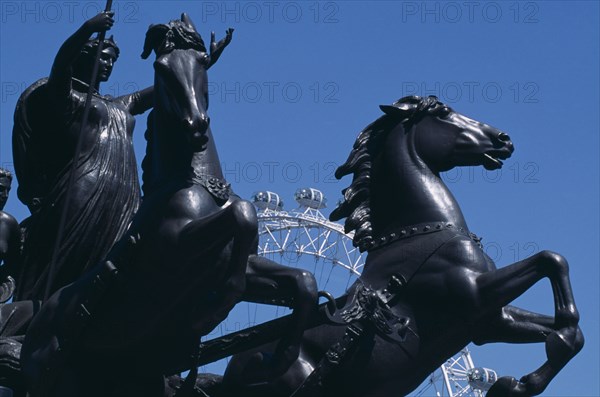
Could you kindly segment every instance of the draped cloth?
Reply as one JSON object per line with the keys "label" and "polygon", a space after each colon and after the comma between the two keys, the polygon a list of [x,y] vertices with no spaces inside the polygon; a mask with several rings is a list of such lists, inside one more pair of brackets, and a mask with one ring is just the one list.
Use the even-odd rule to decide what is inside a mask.
{"label": "draped cloth", "polygon": [[[16,108],[13,135],[13,149],[17,179],[19,183],[18,194],[20,200],[30,208],[32,215],[21,223],[25,231],[23,267],[17,281],[16,300],[43,300],[47,288],[52,293],[80,277],[86,270],[105,258],[113,244],[124,234],[139,204],[140,192],[135,155],[133,149],[132,137],[135,121],[129,110],[136,95],[114,98],[93,94],[89,118],[82,131],[81,124],[86,95],[83,87],[71,90],[68,98],[52,98],[48,92],[45,80],[40,80],[27,89],[20,98]],[[50,280],[50,266],[56,241],[59,224],[67,193],[71,194],[63,235],[59,244],[54,276]],[[74,171],[76,138],[81,132],[82,148]],[[56,100],[63,100],[58,112],[51,102]],[[75,173],[70,193],[68,185],[71,171]]]}

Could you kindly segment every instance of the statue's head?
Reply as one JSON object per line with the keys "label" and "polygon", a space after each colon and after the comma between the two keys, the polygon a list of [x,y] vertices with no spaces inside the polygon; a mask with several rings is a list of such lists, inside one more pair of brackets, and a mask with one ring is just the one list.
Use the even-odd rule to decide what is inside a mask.
{"label": "statue's head", "polygon": [[[91,76],[99,43],[99,39],[90,39],[83,47],[80,55],[75,62],[73,76],[87,83],[91,80]],[[118,58],[120,51],[112,36],[103,41],[103,49],[100,56],[97,82],[103,82],[108,80],[112,71],[114,64]]]}
{"label": "statue's head", "polygon": [[12,175],[10,171],[4,168],[0,168],[0,210],[4,210],[3,209],[8,199],[11,187],[12,181]]}

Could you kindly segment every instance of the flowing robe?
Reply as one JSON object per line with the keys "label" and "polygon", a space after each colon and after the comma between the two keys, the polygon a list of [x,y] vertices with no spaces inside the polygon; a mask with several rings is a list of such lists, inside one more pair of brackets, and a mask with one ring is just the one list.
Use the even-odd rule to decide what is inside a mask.
{"label": "flowing robe", "polygon": [[[62,98],[50,97],[43,78],[26,90],[17,104],[13,137],[13,148],[18,185],[18,197],[31,209],[32,215],[22,223],[25,232],[24,257],[17,283],[16,300],[40,300],[81,276],[85,271],[106,257],[113,244],[124,234],[139,204],[140,190],[132,137],[135,122],[136,102],[141,101],[138,93],[116,98],[93,94],[89,119],[82,130],[81,125],[86,95],[86,85],[73,79],[72,89]],[[51,264],[61,218],[67,195],[71,195],[55,262]],[[78,136],[81,132],[81,151],[75,165],[74,159]],[[74,171],[74,182],[69,191],[69,179]],[[63,101],[59,106],[52,106],[52,101]]]}

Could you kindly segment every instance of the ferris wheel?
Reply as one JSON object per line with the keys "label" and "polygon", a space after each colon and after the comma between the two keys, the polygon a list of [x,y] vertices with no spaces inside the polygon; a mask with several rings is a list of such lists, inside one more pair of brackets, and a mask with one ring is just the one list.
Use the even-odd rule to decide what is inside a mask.
{"label": "ferris wheel", "polygon": [[[294,197],[298,207],[288,211],[284,210],[284,203],[278,194],[268,191],[257,192],[252,196],[252,201],[256,207],[259,226],[259,245],[258,254],[278,263],[311,271],[315,276],[319,290],[324,290],[335,296],[341,295],[360,276],[367,256],[353,246],[353,233],[345,233],[344,228],[341,224],[329,221],[321,211],[327,204],[327,200],[321,191],[313,188],[302,188],[297,190]],[[493,370],[474,366],[470,353],[466,347],[458,354],[447,361],[437,370],[410,396],[417,397],[484,397],[486,392],[498,377]],[[234,308],[230,317],[238,320],[233,323],[226,321],[214,331],[214,338],[291,313],[288,308],[243,302]],[[206,368],[207,372],[219,372],[218,366],[226,366],[223,360],[217,367]]]}
{"label": "ferris wheel", "polygon": [[298,207],[290,211],[283,211],[283,202],[277,193],[265,191],[257,193],[251,198],[258,210],[259,232],[259,254],[279,263],[311,271],[315,276],[320,290],[326,290],[335,296],[343,293],[356,278],[360,276],[366,257],[353,244],[353,233],[346,234],[342,225],[329,221],[320,211],[326,207],[327,201],[322,192],[313,188],[303,188],[296,191],[295,197]]}
{"label": "ferris wheel", "polygon": [[410,397],[427,397],[431,396],[440,397],[484,397],[487,391],[497,379],[497,373],[491,369],[480,367],[475,367],[469,350],[465,347],[460,353],[449,359],[430,375],[417,391],[412,393]]}

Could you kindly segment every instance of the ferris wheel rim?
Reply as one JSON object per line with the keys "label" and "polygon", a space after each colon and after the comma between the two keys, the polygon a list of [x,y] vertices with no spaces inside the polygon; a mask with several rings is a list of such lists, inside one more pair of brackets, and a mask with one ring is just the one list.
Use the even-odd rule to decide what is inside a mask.
{"label": "ferris wheel rim", "polygon": [[[268,235],[273,246],[261,245],[259,249],[261,255],[283,255],[290,253],[299,256],[306,255],[314,257],[333,266],[340,267],[346,270],[356,277],[360,277],[364,262],[363,255],[353,243],[353,233],[345,233],[343,225],[329,221],[318,209],[307,209],[303,211],[300,209],[289,211],[266,209],[259,211],[257,215],[259,224],[259,236]],[[288,240],[291,230],[302,230],[310,244],[302,245],[291,245]],[[336,256],[332,257],[327,253],[339,244],[343,247],[342,259]],[[307,250],[312,244],[322,236],[324,240],[321,249]],[[311,230],[318,230],[317,237],[310,236]],[[286,237],[277,237],[276,233],[287,233]],[[325,241],[329,241],[330,245],[324,245]]]}

